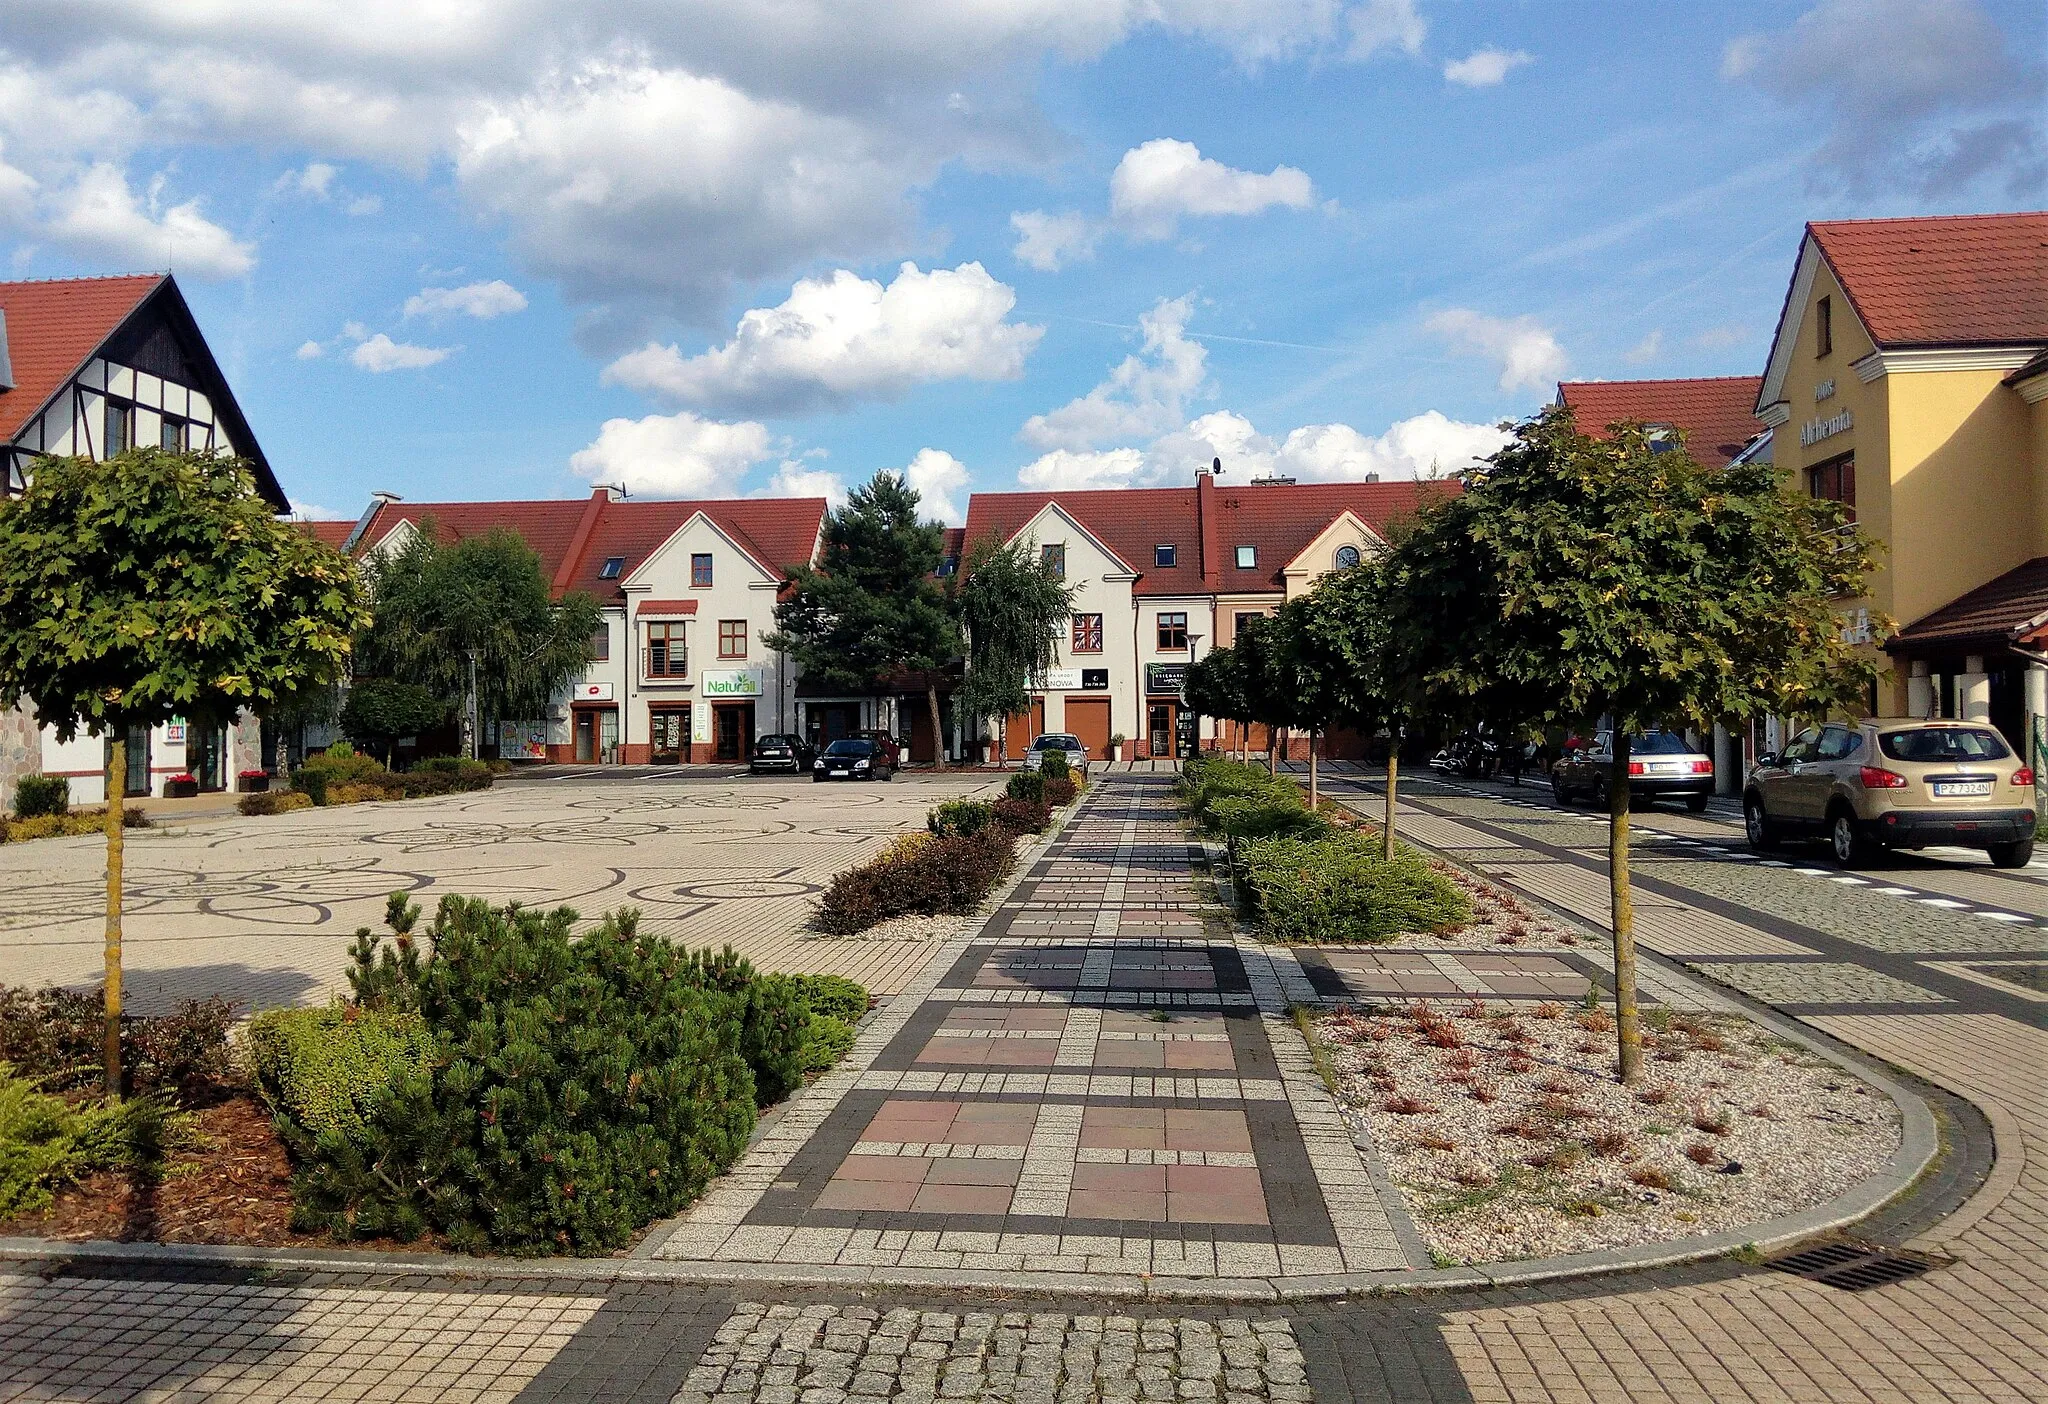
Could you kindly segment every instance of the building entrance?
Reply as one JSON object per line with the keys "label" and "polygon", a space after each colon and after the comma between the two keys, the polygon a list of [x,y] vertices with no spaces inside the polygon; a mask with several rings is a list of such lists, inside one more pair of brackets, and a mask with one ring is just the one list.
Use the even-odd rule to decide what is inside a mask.
{"label": "building entrance", "polygon": [[675,764],[689,760],[692,708],[688,705],[661,708],[650,713],[651,739],[651,761],[656,764]]}
{"label": "building entrance", "polygon": [[617,759],[618,731],[618,715],[615,709],[586,709],[576,709],[574,724],[574,753],[576,762],[586,764],[614,764]]}
{"label": "building entrance", "polygon": [[749,747],[754,734],[754,703],[715,704],[713,708],[714,742],[714,760],[721,762],[735,763],[747,759]]}
{"label": "building entrance", "polygon": [[1174,754],[1178,715],[1178,703],[1165,700],[1154,700],[1148,703],[1147,720],[1148,754],[1154,758],[1168,758]]}

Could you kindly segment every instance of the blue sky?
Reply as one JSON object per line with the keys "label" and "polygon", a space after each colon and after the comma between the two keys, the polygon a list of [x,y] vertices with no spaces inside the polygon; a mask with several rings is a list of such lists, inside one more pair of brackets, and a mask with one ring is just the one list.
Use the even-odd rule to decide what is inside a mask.
{"label": "blue sky", "polygon": [[1499,442],[1493,425],[1548,400],[1556,379],[1751,373],[1760,367],[1805,219],[2036,208],[2048,200],[2047,27],[2039,0],[1803,0],[1790,4],[1455,4],[1434,0],[694,0],[492,0],[13,0],[0,27],[0,245],[16,278],[174,267],[288,493],[308,511],[353,515],[379,487],[416,498],[575,496],[600,480],[663,496],[835,490],[881,469],[907,470],[942,514],[957,515],[969,490],[1181,481],[1217,454],[1232,473],[1394,477],[1458,468]]}

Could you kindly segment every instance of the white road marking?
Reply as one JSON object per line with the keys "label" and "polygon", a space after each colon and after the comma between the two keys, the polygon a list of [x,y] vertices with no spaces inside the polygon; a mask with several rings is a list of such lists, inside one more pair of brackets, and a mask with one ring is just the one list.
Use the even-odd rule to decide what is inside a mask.
{"label": "white road marking", "polygon": [[1965,903],[1948,899],[1936,898],[1916,898],[1915,900],[1920,904],[1951,910],[1963,910],[1967,908]]}

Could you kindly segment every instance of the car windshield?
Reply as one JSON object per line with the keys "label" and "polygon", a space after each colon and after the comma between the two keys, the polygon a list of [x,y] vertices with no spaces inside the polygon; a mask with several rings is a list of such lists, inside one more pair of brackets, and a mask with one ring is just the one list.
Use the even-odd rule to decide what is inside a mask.
{"label": "car windshield", "polygon": [[1999,734],[1987,728],[1955,726],[1917,729],[1887,733],[1880,737],[1880,747],[1888,758],[1905,762],[1931,762],[1988,761],[2005,759],[2010,754]]}
{"label": "car windshield", "polygon": [[867,740],[843,739],[832,742],[825,753],[830,756],[864,757],[873,754],[874,742]]}
{"label": "car windshield", "polygon": [[1693,753],[1694,747],[1681,735],[1669,732],[1658,731],[1633,735],[1630,748],[1636,755],[1668,755]]}
{"label": "car windshield", "polygon": [[1048,734],[1038,738],[1034,745],[1034,750],[1045,751],[1068,751],[1082,749],[1076,737],[1069,734]]}

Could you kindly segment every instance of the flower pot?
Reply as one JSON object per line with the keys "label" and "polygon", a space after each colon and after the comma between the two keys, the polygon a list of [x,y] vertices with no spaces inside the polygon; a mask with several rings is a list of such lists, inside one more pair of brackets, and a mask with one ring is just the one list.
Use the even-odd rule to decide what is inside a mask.
{"label": "flower pot", "polygon": [[238,776],[238,789],[244,793],[266,793],[270,787],[270,777],[263,773]]}
{"label": "flower pot", "polygon": [[165,797],[172,799],[197,797],[198,791],[198,783],[196,778],[179,777],[168,780],[165,785]]}

